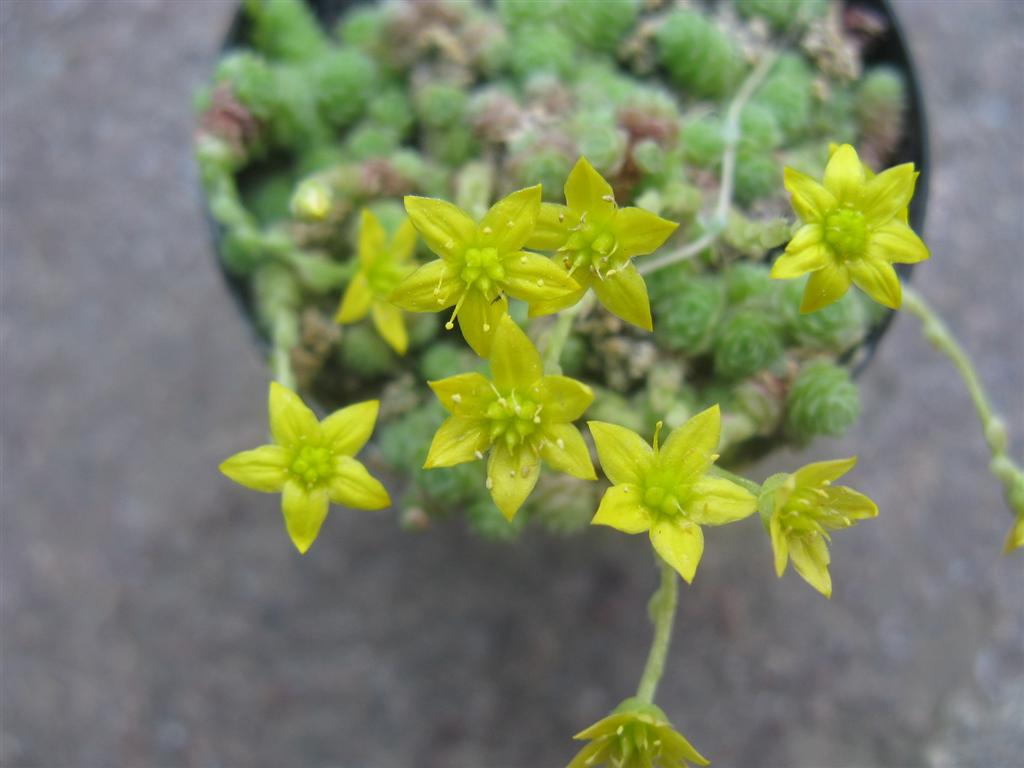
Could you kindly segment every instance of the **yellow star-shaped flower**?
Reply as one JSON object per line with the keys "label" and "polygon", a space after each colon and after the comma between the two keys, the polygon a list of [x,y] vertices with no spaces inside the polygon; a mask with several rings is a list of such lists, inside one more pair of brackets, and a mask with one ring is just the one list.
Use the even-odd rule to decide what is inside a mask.
{"label": "yellow star-shaped flower", "polygon": [[412,259],[416,241],[416,232],[410,221],[405,220],[390,241],[378,218],[370,210],[362,209],[358,247],[359,268],[346,289],[335,317],[336,322],[347,325],[356,322],[370,314],[374,325],[381,337],[401,356],[407,351],[408,337],[401,310],[389,300],[390,293],[415,269]]}
{"label": "yellow star-shaped flower", "polygon": [[491,381],[479,373],[462,374],[428,383],[444,406],[452,414],[439,428],[433,439],[424,468],[447,467],[483,458],[488,451],[487,484],[494,501],[506,518],[511,520],[536,485],[542,460],[555,469],[583,479],[596,479],[589,452],[581,435],[572,422],[580,418],[594,398],[589,386],[568,377],[544,375],[541,357],[527,336],[507,314],[499,318],[490,359]]}
{"label": "yellow star-shaped flower", "polygon": [[328,511],[329,502],[359,509],[374,510],[386,507],[391,503],[387,491],[354,456],[366,444],[373,430],[379,407],[379,401],[367,401],[343,408],[320,422],[295,393],[277,382],[271,382],[269,397],[269,424],[274,443],[235,454],[220,464],[220,471],[235,482],[257,491],[282,494],[282,508],[287,531],[297,549],[304,554],[316,538]]}
{"label": "yellow star-shaped flower", "polygon": [[845,474],[856,464],[856,457],[845,459],[813,463],[805,466],[794,473],[771,476],[765,483],[757,505],[771,537],[777,575],[781,578],[790,558],[802,578],[827,597],[831,598],[832,584],[828,568],[830,558],[827,543],[831,539],[828,531],[850,527],[860,520],[877,516],[877,506],[866,496],[848,487],[831,485],[834,481]]}
{"label": "yellow star-shaped flower", "polygon": [[747,517],[756,509],[756,498],[747,490],[727,479],[707,474],[716,459],[721,423],[719,406],[715,405],[695,416],[672,432],[663,446],[659,446],[660,421],[656,429],[653,447],[636,433],[622,426],[596,421],[588,422],[604,472],[614,485],[604,495],[592,524],[608,525],[630,535],[648,531],[656,552],[688,582],[692,581],[703,552],[703,534],[700,525],[721,525]]}
{"label": "yellow star-shaped flower", "polygon": [[402,282],[392,294],[391,300],[402,309],[418,312],[436,312],[455,306],[446,328],[452,329],[456,318],[467,342],[480,357],[488,357],[498,321],[507,311],[507,295],[528,302],[531,306],[538,302],[553,301],[578,290],[578,285],[546,257],[522,250],[536,224],[541,202],[540,185],[516,191],[494,204],[478,223],[458,207],[442,200],[411,196],[405,197],[405,206],[413,224],[431,250],[441,258],[424,265]]}
{"label": "yellow star-shaped flower", "polygon": [[531,305],[531,316],[554,312],[574,305],[591,287],[604,307],[624,320],[647,330],[652,331],[652,321],[646,284],[632,262],[633,257],[650,254],[663,244],[679,225],[637,207],[618,208],[612,187],[582,156],[571,171],[564,188],[566,205],[543,204],[537,226],[527,244],[531,248],[557,251],[556,260],[579,285],[578,291],[556,299]]}
{"label": "yellow star-shaped flower", "polygon": [[784,171],[784,184],[791,196],[793,208],[803,223],[772,268],[771,277],[782,279],[794,278],[810,272],[800,309],[802,313],[815,312],[843,297],[852,282],[882,305],[896,310],[901,306],[902,294],[899,279],[892,265],[896,263],[915,263],[929,258],[929,250],[907,223],[907,207],[913,195],[917,175],[912,163],[902,164],[875,175],[862,163],[853,147],[845,143],[833,152],[826,167],[822,185],[806,175],[787,167]]}

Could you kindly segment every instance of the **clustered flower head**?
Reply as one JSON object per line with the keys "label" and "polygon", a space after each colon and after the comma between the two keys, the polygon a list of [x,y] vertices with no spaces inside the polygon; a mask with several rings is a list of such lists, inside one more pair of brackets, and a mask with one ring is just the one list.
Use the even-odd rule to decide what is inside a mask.
{"label": "clustered flower head", "polygon": [[366,401],[343,408],[320,422],[295,393],[277,382],[271,382],[269,394],[269,424],[274,443],[235,454],[220,464],[220,471],[239,484],[257,491],[282,494],[282,509],[287,530],[296,548],[304,554],[316,538],[328,511],[329,502],[357,509],[376,510],[391,505],[388,493],[379,481],[371,476],[363,464],[354,457],[370,438],[379,411],[379,401]]}
{"label": "clustered flower head", "polygon": [[817,311],[839,300],[853,283],[882,305],[896,310],[901,306],[902,290],[893,263],[917,263],[930,257],[928,249],[907,223],[907,210],[918,174],[911,162],[896,166],[876,175],[864,165],[851,145],[845,144],[834,150],[827,164],[822,183],[788,167],[784,170],[784,184],[791,195],[793,208],[803,223],[772,268],[771,277],[785,279],[810,273],[800,309],[804,313]]}
{"label": "clustered flower head", "polygon": [[659,707],[632,697],[624,701],[608,716],[576,735],[575,739],[590,742],[572,759],[567,768],[595,768],[602,765],[611,768],[686,768],[690,765],[705,766],[710,764],[670,723],[665,714]]}
{"label": "clustered flower head", "polygon": [[827,544],[830,540],[829,531],[851,527],[861,520],[878,516],[877,505],[866,496],[848,487],[831,485],[834,481],[848,472],[856,464],[856,457],[808,464],[794,473],[771,476],[764,484],[758,503],[762,519],[770,533],[777,575],[781,578],[790,558],[800,576],[829,599],[833,590],[828,568],[830,557]]}
{"label": "clustered flower head", "polygon": [[612,187],[582,156],[572,170],[564,186],[566,205],[543,203],[535,231],[526,243],[531,248],[556,251],[555,262],[579,285],[574,292],[531,305],[531,316],[555,312],[577,303],[589,289],[593,289],[599,301],[610,311],[624,320],[649,331],[653,328],[646,284],[632,262],[633,257],[649,254],[661,246],[679,225],[640,208],[630,207],[620,209],[616,204]]}
{"label": "clustered flower head", "polygon": [[408,346],[408,336],[401,310],[391,302],[389,297],[398,284],[416,268],[412,260],[416,242],[416,232],[409,219],[403,222],[390,240],[379,220],[370,210],[362,209],[358,245],[358,269],[344,293],[335,318],[338,323],[349,324],[360,320],[370,313],[374,325],[381,337],[400,355],[405,354]]}
{"label": "clustered flower head", "polygon": [[506,518],[511,520],[536,485],[542,460],[554,469],[582,479],[596,479],[589,452],[581,434],[572,422],[581,417],[594,398],[588,385],[564,376],[544,375],[541,357],[527,336],[506,314],[498,320],[489,362],[492,376],[490,380],[479,373],[466,373],[428,383],[450,415],[434,436],[424,467],[428,468],[445,467],[481,459],[489,452],[486,483],[494,501]]}
{"label": "clustered flower head", "polygon": [[708,474],[717,456],[721,424],[719,407],[715,405],[696,415],[671,433],[663,446],[659,445],[660,421],[655,431],[653,447],[635,432],[619,425],[596,421],[588,422],[604,472],[614,485],[603,496],[593,523],[613,527],[630,535],[648,531],[656,552],[688,582],[692,581],[703,552],[704,542],[701,525],[720,525],[743,519],[756,511],[756,499],[750,492],[730,480]]}

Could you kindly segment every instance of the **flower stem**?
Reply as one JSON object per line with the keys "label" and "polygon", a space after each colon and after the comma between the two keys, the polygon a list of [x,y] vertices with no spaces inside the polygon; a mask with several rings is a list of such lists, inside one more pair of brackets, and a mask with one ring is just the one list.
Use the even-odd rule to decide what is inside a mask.
{"label": "flower stem", "polygon": [[709,473],[718,477],[726,479],[744,488],[753,494],[755,497],[760,495],[762,489],[760,485],[739,475],[729,471],[716,465],[712,465],[709,470]]}
{"label": "flower stem", "polygon": [[931,344],[951,360],[965,384],[976,409],[991,456],[990,471],[1004,486],[1009,506],[1018,515],[1024,514],[1024,470],[1007,454],[1008,438],[1005,422],[994,410],[972,363],[942,320],[920,294],[904,285],[902,308],[914,315],[921,321],[923,335]]}
{"label": "flower stem", "polygon": [[738,148],[742,133],[740,124],[741,112],[774,64],[778,55],[777,51],[770,50],[765,53],[740,87],[729,106],[723,128],[724,148],[718,198],[713,217],[703,235],[690,243],[676,250],[642,263],[637,268],[641,274],[647,274],[694,257],[718,240],[725,228],[735,188],[735,174]]}
{"label": "flower stem", "polygon": [[653,703],[656,690],[663,673],[671,638],[677,604],[678,577],[674,569],[657,555],[661,576],[659,588],[652,597],[649,609],[655,631],[653,640],[637,691],[636,698],[647,703]]}
{"label": "flower stem", "polygon": [[589,311],[593,301],[593,292],[588,292],[573,306],[560,313],[557,320],[548,337],[543,359],[545,371],[556,375],[561,373],[560,359],[575,320],[578,316],[586,315]]}

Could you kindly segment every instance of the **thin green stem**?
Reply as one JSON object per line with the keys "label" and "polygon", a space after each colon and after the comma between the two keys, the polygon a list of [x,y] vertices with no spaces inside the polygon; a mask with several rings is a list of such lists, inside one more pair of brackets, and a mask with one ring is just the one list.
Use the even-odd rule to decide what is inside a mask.
{"label": "thin green stem", "polygon": [[556,322],[549,335],[545,349],[543,359],[545,371],[554,374],[560,373],[560,359],[576,318],[582,315],[586,315],[593,303],[593,294],[589,292],[576,304],[560,313]]}
{"label": "thin green stem", "polygon": [[660,585],[651,600],[650,611],[655,633],[645,666],[638,687],[636,697],[645,703],[653,703],[657,687],[663,673],[671,638],[678,598],[678,576],[673,568],[658,556],[660,571]]}
{"label": "thin green stem", "polygon": [[1024,513],[1024,471],[1008,454],[1008,436],[1004,420],[996,413],[978,376],[973,364],[943,321],[920,294],[904,285],[902,308],[914,315],[921,321],[923,335],[935,348],[946,355],[953,363],[965,384],[975,407],[991,456],[990,471],[1003,485],[1011,509],[1019,515]]}
{"label": "thin green stem", "polygon": [[762,489],[760,485],[746,478],[722,468],[717,465],[711,465],[709,473],[716,476],[730,481],[744,488],[750,492],[755,496],[759,496]]}
{"label": "thin green stem", "polygon": [[765,53],[740,87],[729,106],[723,128],[724,146],[719,191],[715,211],[705,233],[690,243],[655,259],[648,260],[637,266],[640,274],[647,274],[694,257],[718,240],[725,228],[734,193],[737,152],[742,133],[740,123],[742,111],[774,64],[778,56],[776,51],[770,50]]}

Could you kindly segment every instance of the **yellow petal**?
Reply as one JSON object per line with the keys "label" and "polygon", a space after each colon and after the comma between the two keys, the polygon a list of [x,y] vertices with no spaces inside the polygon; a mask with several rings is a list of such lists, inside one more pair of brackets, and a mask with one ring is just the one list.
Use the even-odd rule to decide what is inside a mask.
{"label": "yellow petal", "polygon": [[333,454],[353,456],[365,446],[373,431],[379,410],[379,400],[371,400],[350,405],[335,412],[326,418],[320,426],[322,438]]}
{"label": "yellow petal", "polygon": [[1024,514],[1018,515],[1014,524],[1011,528],[1007,535],[1003,545],[1003,554],[1009,554],[1015,550],[1024,547]]}
{"label": "yellow petal", "polygon": [[843,144],[831,156],[826,167],[823,180],[825,188],[841,203],[859,203],[866,181],[864,168],[854,148],[848,144]]}
{"label": "yellow petal", "polygon": [[534,229],[524,247],[537,250],[554,251],[564,245],[570,234],[570,227],[578,225],[579,215],[573,217],[566,206],[548,203],[542,203]]}
{"label": "yellow petal", "polygon": [[588,385],[569,377],[549,375],[544,377],[533,387],[533,391],[543,405],[543,414],[545,418],[555,422],[571,422],[580,418],[595,398],[593,392]]}
{"label": "yellow petal", "polygon": [[785,571],[788,560],[788,542],[786,537],[782,530],[780,520],[778,515],[773,515],[769,524],[769,528],[774,558],[774,564],[777,577],[781,578]]}
{"label": "yellow petal", "polygon": [[828,247],[821,242],[796,252],[785,252],[775,261],[771,269],[770,277],[774,279],[792,279],[807,273],[815,271],[831,264],[832,260]]}
{"label": "yellow petal", "polygon": [[616,212],[613,190],[606,180],[596,171],[584,157],[580,157],[568,177],[564,189],[565,196],[568,207],[578,213],[587,212],[588,221],[599,222],[607,220]]}
{"label": "yellow petal", "polygon": [[401,309],[392,304],[378,301],[372,305],[372,317],[374,325],[380,335],[398,355],[404,355],[408,347],[408,337]]}
{"label": "yellow petal", "polygon": [[508,300],[503,296],[489,302],[477,290],[472,290],[466,297],[459,311],[458,318],[459,325],[465,339],[476,354],[483,358],[489,357],[494,336],[501,319],[508,314]]}
{"label": "yellow petal", "polygon": [[593,288],[600,302],[611,312],[627,322],[649,331],[653,330],[649,299],[646,285],[639,273],[631,263],[613,273],[593,282]]}
{"label": "yellow petal", "polygon": [[931,256],[928,248],[914,231],[904,222],[896,218],[886,224],[873,230],[870,235],[867,248],[867,258],[885,261],[891,263],[916,263],[927,259]]}
{"label": "yellow petal", "polygon": [[818,462],[806,465],[795,472],[794,477],[796,485],[802,487],[813,487],[822,486],[832,482],[844,475],[854,467],[857,461],[856,457]]}
{"label": "yellow petal", "polygon": [[319,433],[319,425],[314,414],[295,393],[275,380],[270,384],[269,399],[269,427],[276,443],[288,447],[296,445],[304,438],[313,438]]}
{"label": "yellow petal", "polygon": [[650,537],[655,550],[665,562],[672,566],[687,583],[691,583],[703,552],[704,542],[702,530],[698,525],[679,519],[670,520],[663,518],[650,528]]}
{"label": "yellow petal", "polygon": [[510,452],[504,444],[497,444],[492,451],[489,458],[487,472],[488,484],[492,498],[506,519],[512,520],[535,486],[539,475],[539,460],[527,451]]}
{"label": "yellow petal", "polygon": [[886,223],[900,214],[902,210],[906,209],[913,195],[917,176],[913,163],[904,163],[884,171],[868,180],[863,190],[859,208],[865,216],[869,226]]}
{"label": "yellow petal", "polygon": [[494,204],[479,223],[480,244],[494,246],[500,253],[516,251],[522,248],[534,229],[540,212],[541,202],[541,185],[535,185],[512,193]]}
{"label": "yellow petal", "polygon": [[793,207],[800,218],[807,223],[820,222],[827,213],[836,207],[837,201],[835,197],[820,184],[809,176],[786,166],[784,170],[784,187],[790,193]]}
{"label": "yellow petal", "polygon": [[819,534],[811,534],[806,536],[792,537],[789,541],[789,553],[796,570],[805,581],[828,598],[832,595],[832,586],[828,566],[830,559],[826,543]]}
{"label": "yellow petal", "polygon": [[591,524],[608,526],[628,534],[638,534],[651,528],[651,520],[648,511],[641,503],[642,492],[639,487],[631,484],[618,484],[606,490]]}
{"label": "yellow petal", "polygon": [[503,284],[508,294],[515,298],[531,303],[544,302],[559,302],[560,307],[569,296],[581,294],[579,284],[560,266],[551,259],[534,253],[521,251],[510,255],[504,260],[504,267],[507,275]]}
{"label": "yellow petal", "polygon": [[688,515],[695,522],[702,525],[723,525],[743,519],[751,515],[756,509],[757,500],[751,493],[737,484],[723,478],[703,476],[692,486],[694,498],[687,506]]}
{"label": "yellow petal", "polygon": [[[588,743],[575,755],[566,768],[593,768],[594,766],[603,765],[612,746],[613,742],[608,739],[600,739]],[[578,736],[575,738],[582,738]]]}
{"label": "yellow petal", "polygon": [[636,716],[631,713],[615,713],[605,717],[578,733],[573,738],[576,740],[593,740],[616,733],[619,727],[636,720]]}
{"label": "yellow petal", "polygon": [[293,480],[290,480],[284,484],[282,500],[282,509],[287,531],[293,543],[300,553],[305,554],[317,537],[328,510],[328,492],[322,488],[307,490],[305,486]]}
{"label": "yellow petal", "polygon": [[877,505],[867,496],[846,486],[835,486],[826,489],[826,505],[831,509],[852,521],[876,517],[878,513]]}
{"label": "yellow petal", "polygon": [[811,273],[804,291],[800,312],[806,314],[819,310],[837,301],[848,291],[851,281],[849,273],[845,265],[838,265],[830,264]]}
{"label": "yellow petal", "polygon": [[634,431],[618,425],[597,421],[588,421],[588,426],[594,439],[603,472],[615,485],[639,483],[641,476],[641,472],[650,465],[653,455],[653,448]]}
{"label": "yellow petal", "polygon": [[494,399],[490,383],[482,374],[475,372],[470,372],[427,383],[445,408],[452,414],[464,416],[479,415],[486,407],[487,402]]}
{"label": "yellow petal", "polygon": [[276,492],[281,490],[288,475],[289,452],[277,445],[265,445],[255,449],[239,452],[221,463],[219,469],[226,476],[237,483],[251,489],[264,492]]}
{"label": "yellow petal", "polygon": [[711,763],[697,751],[688,740],[675,730],[668,727],[664,727],[659,730],[659,736],[663,741],[667,750],[675,754],[676,761],[682,763],[684,767],[687,761],[699,766],[706,766]]}
{"label": "yellow petal", "polygon": [[588,480],[597,480],[588,448],[578,429],[570,424],[549,424],[544,427],[546,441],[540,451],[541,458],[554,469],[578,478]]}
{"label": "yellow petal", "polygon": [[447,467],[480,459],[490,445],[489,425],[483,418],[464,416],[450,416],[440,427],[434,436],[424,465],[425,469]]}
{"label": "yellow petal", "polygon": [[430,249],[443,259],[451,259],[461,253],[475,239],[477,232],[476,223],[463,211],[451,203],[437,199],[413,196],[405,196],[404,201],[406,210],[414,226]]}
{"label": "yellow petal", "polygon": [[462,283],[444,260],[438,259],[421,266],[398,285],[389,297],[390,301],[403,310],[418,312],[437,312],[454,305],[461,295],[464,288]]}
{"label": "yellow petal", "polygon": [[417,233],[410,219],[405,219],[397,230],[391,244],[391,251],[392,259],[397,263],[401,263],[410,259],[414,253],[417,237]]}
{"label": "yellow petal", "polygon": [[540,355],[528,337],[508,315],[504,315],[499,321],[491,351],[490,364],[493,379],[498,388],[504,392],[514,389],[526,389],[540,380],[543,374],[543,365]]}
{"label": "yellow petal", "polygon": [[691,481],[704,474],[713,462],[720,438],[721,418],[719,406],[716,404],[695,415],[673,431],[660,449],[659,462],[661,466],[671,468],[680,483]]}
{"label": "yellow petal", "polygon": [[366,316],[372,301],[372,295],[365,273],[359,272],[352,279],[346,289],[334,319],[338,324],[349,324],[357,321]]}
{"label": "yellow petal", "polygon": [[382,484],[370,474],[362,463],[348,456],[340,456],[335,461],[335,473],[328,485],[329,498],[332,502],[355,509],[374,510],[385,508],[391,503],[388,493]]}
{"label": "yellow petal", "polygon": [[361,212],[360,227],[358,246],[358,256],[360,263],[364,269],[368,268],[384,253],[387,243],[387,235],[378,218],[368,209],[364,208]]}
{"label": "yellow petal", "polygon": [[619,248],[616,252],[617,257],[627,258],[649,254],[658,249],[673,233],[679,227],[677,223],[667,220],[649,211],[634,206],[620,209],[614,219],[614,232]]}
{"label": "yellow petal", "polygon": [[[540,317],[556,313],[576,305],[582,298],[589,288],[582,285],[583,280],[577,280],[579,287],[573,291],[561,295],[554,299],[537,301],[529,304],[529,310],[528,314],[530,318]],[[578,272],[576,277],[582,277]]]}
{"label": "yellow petal", "polygon": [[891,309],[897,309],[901,306],[902,294],[899,278],[893,267],[887,262],[866,257],[852,260],[847,264],[853,283],[870,296],[873,300]]}

